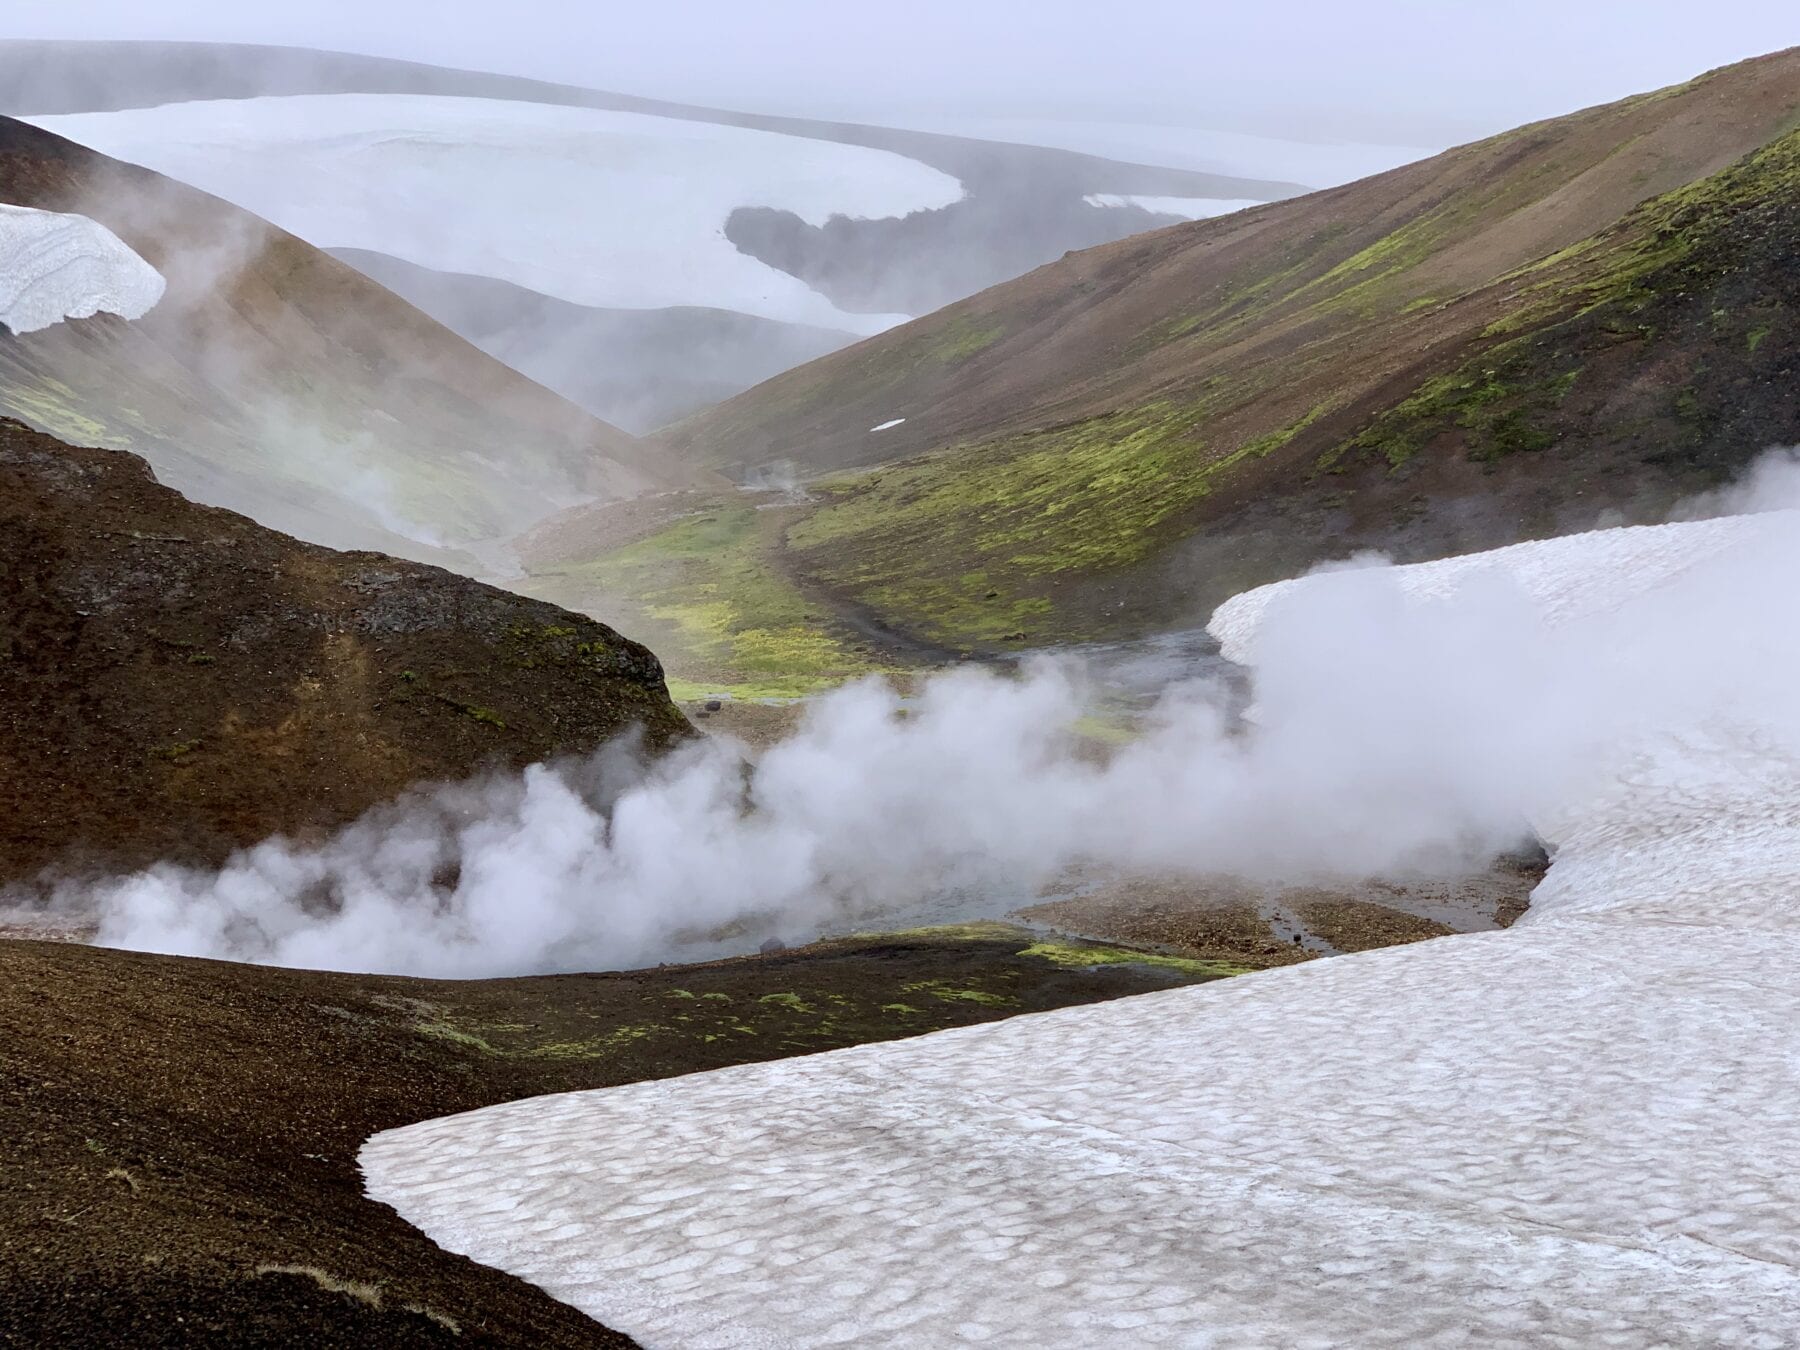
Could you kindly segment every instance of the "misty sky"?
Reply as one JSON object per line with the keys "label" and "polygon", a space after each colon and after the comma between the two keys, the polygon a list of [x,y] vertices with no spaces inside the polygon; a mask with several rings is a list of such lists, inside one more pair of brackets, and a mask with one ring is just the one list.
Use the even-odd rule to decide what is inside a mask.
{"label": "misty sky", "polygon": [[1174,123],[1307,137],[1441,144],[1687,78],[1713,66],[1800,42],[1800,7],[1791,0],[1262,0],[925,0],[876,5],[856,0],[482,0],[295,0],[287,5],[210,0],[7,0],[0,7],[0,37],[172,38],[247,41],[348,50],[541,77],[698,103],[876,121],[1020,116]]}

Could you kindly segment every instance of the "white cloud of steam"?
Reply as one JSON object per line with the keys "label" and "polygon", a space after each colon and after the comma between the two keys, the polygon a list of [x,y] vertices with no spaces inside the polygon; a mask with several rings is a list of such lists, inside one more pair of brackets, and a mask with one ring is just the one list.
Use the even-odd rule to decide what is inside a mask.
{"label": "white cloud of steam", "polygon": [[[1800,514],[1777,514],[1590,535],[1473,558],[1452,568],[1357,567],[1239,597],[1216,617],[1228,654],[1253,656],[1255,719],[1239,723],[1222,682],[1197,680],[1169,688],[1140,739],[1103,754],[1070,733],[1091,692],[1079,665],[1044,661],[1014,679],[971,668],[933,677],[911,701],[873,680],[821,699],[794,733],[747,770],[733,746],[708,740],[646,766],[617,746],[588,761],[429,792],[376,812],[320,847],[266,842],[214,873],[163,867],[105,885],[62,888],[55,903],[97,914],[104,944],[307,966],[465,977],[629,966],[717,951],[692,940],[730,925],[739,951],[778,931],[792,939],[830,920],[910,906],[932,891],[1006,897],[986,912],[1000,912],[1071,866],[1279,881],[1383,875],[1476,864],[1540,830],[1552,842],[1569,809],[1625,782],[1641,746],[1676,729],[1749,713],[1760,735],[1800,757],[1800,628],[1784,620],[1800,580]],[[1787,503],[1800,480],[1792,456],[1770,460],[1731,501],[1741,509]]]}

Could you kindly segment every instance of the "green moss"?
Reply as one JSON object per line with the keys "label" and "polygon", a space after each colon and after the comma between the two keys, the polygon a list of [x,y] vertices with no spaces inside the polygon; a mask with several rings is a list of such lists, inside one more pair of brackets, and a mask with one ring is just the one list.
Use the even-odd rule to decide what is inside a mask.
{"label": "green moss", "polygon": [[944,1002],[966,1002],[988,1007],[1002,1007],[1017,1006],[1019,1001],[1016,997],[970,986],[960,986],[944,980],[929,980],[908,983],[901,986],[902,992],[911,993],[922,993]]}
{"label": "green moss", "polygon": [[171,762],[176,762],[186,758],[203,747],[204,741],[198,737],[160,748],[153,752],[158,757]]}
{"label": "green moss", "polygon": [[678,700],[724,694],[742,701],[796,698],[885,668],[821,618],[820,606],[807,601],[779,569],[772,554],[777,544],[771,515],[729,498],[712,510],[685,517],[634,543],[532,575],[522,588],[533,595],[595,615],[650,643],[669,671],[671,692]]}
{"label": "green moss", "polygon": [[1460,430],[1469,456],[1480,461],[1549,448],[1555,438],[1539,421],[1567,398],[1582,374],[1578,366],[1547,378],[1532,377],[1531,370],[1538,358],[1535,348],[1519,340],[1491,351],[1485,364],[1428,380],[1413,394],[1400,402],[1355,437],[1324,453],[1318,467],[1332,470],[1347,453],[1379,453],[1395,469],[1403,465],[1439,435],[1453,427]]}
{"label": "green moss", "polygon": [[951,450],[861,474],[846,475],[826,485],[826,504],[787,530],[785,544],[803,568],[911,627],[947,641],[999,641],[1036,632],[1035,619],[1051,610],[1047,585],[1062,575],[1114,570],[1141,560],[1159,545],[1159,527],[1212,490],[1212,475],[1224,469],[1199,435],[1200,408],[1160,403],[1052,429]]}
{"label": "green moss", "polygon": [[665,1029],[655,1023],[619,1025],[598,1036],[576,1040],[554,1042],[538,1045],[519,1053],[521,1058],[544,1059],[584,1059],[604,1057]]}
{"label": "green moss", "polygon": [[485,1038],[446,1021],[436,1020],[420,1020],[413,1028],[422,1035],[460,1045],[487,1055],[497,1056],[501,1053]]}
{"label": "green moss", "polygon": [[1748,355],[1755,355],[1759,348],[1773,330],[1767,325],[1761,325],[1749,332],[1746,336],[1746,349]]}
{"label": "green moss", "polygon": [[788,992],[778,992],[760,996],[756,1002],[765,1006],[778,1006],[797,1013],[809,1014],[817,1010],[796,993]]}
{"label": "green moss", "polygon": [[1035,943],[1021,951],[1021,955],[1044,960],[1059,966],[1084,969],[1110,965],[1148,966],[1177,972],[1198,980],[1225,978],[1250,972],[1252,968],[1225,962],[1195,960],[1143,952],[1127,948],[1048,940]]}
{"label": "green moss", "polygon": [[484,707],[472,705],[467,705],[460,708],[464,715],[475,721],[492,726],[498,729],[504,730],[507,724],[501,716],[492,710]]}
{"label": "green moss", "polygon": [[998,323],[980,320],[972,316],[960,316],[944,324],[932,333],[921,354],[924,358],[943,364],[954,364],[965,360],[997,342],[1004,334],[1004,327]]}

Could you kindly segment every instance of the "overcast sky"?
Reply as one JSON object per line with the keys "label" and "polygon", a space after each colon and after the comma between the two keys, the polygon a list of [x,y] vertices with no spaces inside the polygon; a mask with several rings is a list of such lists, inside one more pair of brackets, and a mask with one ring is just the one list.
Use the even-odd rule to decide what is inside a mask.
{"label": "overcast sky", "polygon": [[293,0],[288,4],[205,0],[0,0],[0,36],[205,39],[333,48],[533,76],[713,105],[875,121],[1010,116],[1152,121],[1321,137],[1441,144],[1676,81],[1717,65],[1800,42],[1800,0],[1138,0],[650,0],[641,5],[595,0]]}

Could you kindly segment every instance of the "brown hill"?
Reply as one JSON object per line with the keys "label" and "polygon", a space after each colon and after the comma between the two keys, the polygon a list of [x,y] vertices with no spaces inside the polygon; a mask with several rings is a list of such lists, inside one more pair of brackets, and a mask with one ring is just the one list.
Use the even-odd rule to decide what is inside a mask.
{"label": "brown hill", "polygon": [[355,1155],[372,1132],[541,1093],[589,1089],[828,1049],[1137,993],[1199,978],[1113,960],[1081,969],[1045,958],[1031,933],[865,938],[746,960],[618,974],[446,982],[275,969],[0,939],[0,1329],[0,1346],[241,1347],[624,1347],[633,1344],[523,1281],[447,1252],[363,1193]]}
{"label": "brown hill", "polygon": [[70,442],[132,450],[148,459],[167,483],[195,499],[243,511],[267,524],[333,547],[371,547],[434,560],[510,535],[551,511],[587,496],[625,497],[682,483],[635,441],[494,360],[348,266],[240,209],[140,168],[118,163],[25,124],[0,117],[0,202],[90,216],[111,229],[168,278],[168,296],[148,315],[132,324],[104,315],[17,337],[0,329],[0,410]]}
{"label": "brown hill", "polygon": [[0,882],[27,879],[56,861],[126,867],[162,860],[208,863],[273,834],[333,828],[415,784],[590,749],[636,725],[656,744],[687,732],[652,653],[596,622],[431,567],[303,544],[233,513],[194,505],[156,482],[142,461],[125,453],[69,448],[14,422],[0,424]]}
{"label": "brown hill", "polygon": [[[1792,394],[1795,192],[1788,168],[1800,115],[1800,48],[1714,72],[1688,84],[1514,131],[1341,189],[1098,247],[781,377],[664,433],[670,449],[742,475],[784,460],[804,474],[864,469],[813,482],[822,500],[785,530],[778,561],[808,589],[913,632],[956,643],[1110,635],[1196,618],[1231,590],[1372,544],[1415,557],[1592,523],[1604,508],[1642,517],[1776,442],[1800,439]],[[1536,352],[1573,342],[1557,362]]]}

